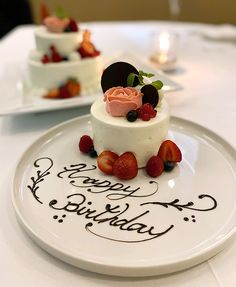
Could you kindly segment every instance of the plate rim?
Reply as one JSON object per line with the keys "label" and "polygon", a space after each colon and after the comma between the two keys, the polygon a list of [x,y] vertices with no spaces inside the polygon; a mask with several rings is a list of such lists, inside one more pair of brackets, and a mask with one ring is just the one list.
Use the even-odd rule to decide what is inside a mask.
{"label": "plate rim", "polygon": [[[46,131],[45,131],[30,144],[25,150],[17,162],[11,179],[11,201],[18,221],[25,231],[33,241],[45,251],[62,261],[79,268],[101,274],[118,276],[133,277],[141,277],[161,275],[167,274],[187,269],[203,262],[204,261],[209,259],[221,251],[233,240],[236,233],[236,222],[228,233],[203,250],[195,252],[193,256],[187,257],[177,261],[172,260],[172,261],[159,265],[151,265],[137,266],[123,265],[123,266],[114,264],[112,265],[106,265],[106,263],[94,260],[92,261],[74,256],[65,250],[62,251],[54,246],[49,244],[38,235],[36,233],[30,226],[24,218],[18,206],[15,194],[18,190],[16,184],[20,164],[24,161],[30,151],[34,149],[37,144],[50,134],[63,127],[65,128],[72,123],[85,120],[90,118],[90,114],[86,114],[63,122],[52,127]],[[220,144],[226,146],[228,153],[233,161],[236,161],[235,149],[231,144],[214,132],[195,122],[179,117],[171,116],[171,122],[184,123],[198,129],[199,128],[203,130],[215,138],[218,139]],[[104,266],[106,270],[104,272]]]}

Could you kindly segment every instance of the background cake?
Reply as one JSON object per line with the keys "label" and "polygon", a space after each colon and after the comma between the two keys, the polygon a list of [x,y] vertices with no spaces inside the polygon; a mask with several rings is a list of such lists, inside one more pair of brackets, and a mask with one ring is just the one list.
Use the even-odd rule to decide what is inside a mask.
{"label": "background cake", "polygon": [[[89,30],[81,30],[73,19],[67,18],[61,19],[55,16],[49,16],[44,21],[44,25],[36,28],[34,34],[36,46],[35,50],[31,51],[28,62],[29,72],[29,76],[32,87],[44,89],[48,90],[47,97],[51,98],[55,97],[60,99],[60,93],[56,96],[55,89],[59,90],[59,87],[65,87],[67,82],[72,79],[79,87],[77,90],[77,94],[81,92],[83,93],[95,91],[100,87],[100,80],[103,69],[103,62],[100,53],[91,42]],[[74,95],[67,95],[61,97],[64,98]]]}

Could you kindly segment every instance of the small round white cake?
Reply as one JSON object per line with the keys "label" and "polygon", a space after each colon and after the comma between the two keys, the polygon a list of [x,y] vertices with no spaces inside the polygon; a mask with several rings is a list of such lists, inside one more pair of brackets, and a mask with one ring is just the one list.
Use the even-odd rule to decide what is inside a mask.
{"label": "small round white cake", "polygon": [[169,111],[167,102],[162,99],[161,103],[156,107],[157,115],[149,121],[145,121],[138,119],[134,122],[130,122],[124,117],[113,117],[106,111],[105,104],[101,96],[92,106],[90,111],[94,146],[99,155],[102,151],[109,150],[114,152],[119,155],[125,152],[133,152],[137,160],[139,168],[144,167],[151,156],[156,155],[162,142],[167,135],[169,126]]}

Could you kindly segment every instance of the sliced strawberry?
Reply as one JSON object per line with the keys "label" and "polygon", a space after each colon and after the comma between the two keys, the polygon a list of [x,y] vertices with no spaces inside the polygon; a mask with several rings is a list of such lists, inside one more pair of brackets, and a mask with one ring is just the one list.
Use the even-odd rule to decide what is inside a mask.
{"label": "sliced strawberry", "polygon": [[182,156],[181,152],[179,148],[173,141],[169,140],[165,140],[161,145],[158,152],[158,155],[164,162],[168,161],[173,162],[179,162],[182,160]]}
{"label": "sliced strawberry", "polygon": [[164,169],[164,165],[163,161],[160,157],[156,156],[152,156],[148,161],[146,165],[146,171],[149,176],[153,177],[157,177],[161,175]]}
{"label": "sliced strawberry", "polygon": [[97,161],[98,167],[103,173],[108,174],[108,175],[113,174],[113,166],[115,162],[118,158],[119,156],[115,153],[111,151],[103,151],[98,157]]}
{"label": "sliced strawberry", "polygon": [[43,96],[43,98],[50,99],[58,99],[60,94],[60,93],[59,89],[52,89],[48,91],[48,93]]}
{"label": "sliced strawberry", "polygon": [[116,160],[113,166],[113,174],[118,178],[124,180],[128,180],[133,178],[137,176],[138,172],[138,166],[136,158],[132,152],[125,152]]}
{"label": "sliced strawberry", "polygon": [[67,85],[65,85],[71,97],[73,97],[77,95],[79,95],[80,91],[81,88],[79,83],[75,80],[71,79],[65,84]]}
{"label": "sliced strawberry", "polygon": [[71,98],[71,96],[66,86],[63,86],[59,88],[59,97],[60,99],[64,99]]}
{"label": "sliced strawberry", "polygon": [[95,46],[90,42],[88,41],[83,41],[81,44],[80,49],[79,47],[78,51],[80,54],[82,58],[91,57],[95,57],[101,54],[100,53],[100,52],[96,50]]}

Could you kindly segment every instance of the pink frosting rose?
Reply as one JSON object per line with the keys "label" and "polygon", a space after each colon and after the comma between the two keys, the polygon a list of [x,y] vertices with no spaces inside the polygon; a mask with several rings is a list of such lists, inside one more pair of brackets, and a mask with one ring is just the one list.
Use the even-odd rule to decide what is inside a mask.
{"label": "pink frosting rose", "polygon": [[142,96],[143,94],[135,88],[131,87],[113,87],[106,91],[104,95],[104,100],[106,103],[106,109],[108,113],[112,116],[117,117],[126,116],[126,115],[130,110],[134,110],[139,108],[142,104]]}
{"label": "pink frosting rose", "polygon": [[47,27],[48,31],[55,33],[60,33],[64,32],[65,28],[69,25],[70,20],[66,18],[64,19],[60,19],[55,16],[50,16],[44,19],[44,25]]}

